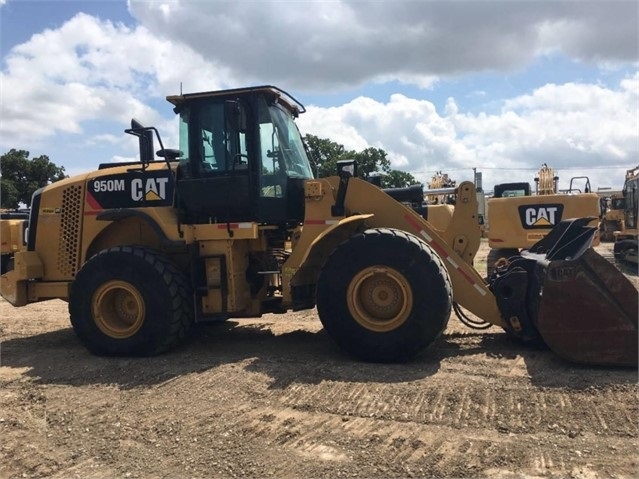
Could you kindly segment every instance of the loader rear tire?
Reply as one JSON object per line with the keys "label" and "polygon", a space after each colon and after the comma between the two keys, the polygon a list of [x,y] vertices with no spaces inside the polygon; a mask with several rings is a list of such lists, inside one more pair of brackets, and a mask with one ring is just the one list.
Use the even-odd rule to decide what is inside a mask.
{"label": "loader rear tire", "polygon": [[344,350],[355,357],[372,362],[404,362],[413,358],[427,346],[437,339],[446,328],[451,311],[452,299],[452,289],[448,272],[437,254],[423,241],[415,236],[399,230],[389,229],[371,229],[358,234],[339,245],[330,256],[320,274],[317,289],[317,306],[320,319],[328,335]]}
{"label": "loader rear tire", "polygon": [[172,348],[184,338],[193,321],[191,289],[185,275],[166,258],[159,253],[144,247],[134,246],[120,246],[104,250],[89,259],[78,273],[71,287],[69,299],[69,312],[72,325],[78,337],[91,352],[98,355],[117,356],[147,356],[162,353]]}

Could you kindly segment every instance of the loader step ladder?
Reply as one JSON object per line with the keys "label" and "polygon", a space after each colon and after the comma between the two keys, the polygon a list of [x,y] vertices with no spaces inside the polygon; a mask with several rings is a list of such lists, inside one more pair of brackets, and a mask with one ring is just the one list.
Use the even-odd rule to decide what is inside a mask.
{"label": "loader step ladder", "polygon": [[[225,321],[228,317],[228,296],[227,273],[226,258],[224,254],[218,254],[201,256],[197,254],[198,248],[193,248],[194,253],[193,264],[191,279],[194,290],[194,322],[212,322]],[[214,313],[204,312],[203,299],[208,296],[211,291],[218,291],[221,299],[221,307],[220,311]],[[219,281],[212,283],[207,279],[207,274],[206,270],[207,260],[216,260],[219,264]]]}

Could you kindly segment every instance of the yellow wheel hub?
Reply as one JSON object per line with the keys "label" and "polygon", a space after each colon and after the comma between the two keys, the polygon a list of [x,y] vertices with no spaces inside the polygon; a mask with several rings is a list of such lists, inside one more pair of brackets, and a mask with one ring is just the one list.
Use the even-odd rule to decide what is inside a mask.
{"label": "yellow wheel hub", "polygon": [[104,334],[117,339],[123,339],[133,336],[142,326],[145,316],[145,303],[139,291],[129,283],[124,281],[114,280],[105,283],[95,292],[92,304],[92,312],[96,325]]}
{"label": "yellow wheel hub", "polygon": [[352,316],[360,325],[369,330],[377,332],[388,332],[400,327],[407,319],[412,309],[413,303],[413,295],[409,284],[405,277],[395,269],[383,266],[375,266],[366,268],[358,273],[349,284],[347,292],[347,301],[349,310]]}

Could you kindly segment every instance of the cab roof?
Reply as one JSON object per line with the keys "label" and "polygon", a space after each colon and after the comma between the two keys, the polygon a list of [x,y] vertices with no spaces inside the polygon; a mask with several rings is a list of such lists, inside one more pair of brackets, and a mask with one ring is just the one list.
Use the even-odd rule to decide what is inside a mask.
{"label": "cab roof", "polygon": [[184,104],[196,99],[215,98],[226,98],[230,100],[235,99],[240,96],[244,96],[252,94],[264,94],[275,99],[279,103],[283,104],[288,107],[291,111],[297,115],[306,111],[304,106],[290,94],[277,87],[269,85],[260,86],[221,90],[204,92],[188,93],[184,94],[167,96],[166,99],[176,107],[180,107]]}

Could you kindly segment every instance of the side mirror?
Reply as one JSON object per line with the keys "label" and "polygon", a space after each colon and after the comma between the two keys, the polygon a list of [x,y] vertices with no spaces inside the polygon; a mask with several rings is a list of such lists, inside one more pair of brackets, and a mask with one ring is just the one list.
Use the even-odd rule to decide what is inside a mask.
{"label": "side mirror", "polygon": [[153,137],[153,130],[143,126],[137,119],[131,119],[131,128],[124,131],[138,137],[140,160],[145,165],[155,160]]}
{"label": "side mirror", "polygon": [[356,160],[341,160],[337,162],[337,173],[340,178],[344,178],[355,177],[357,176],[357,165]]}

